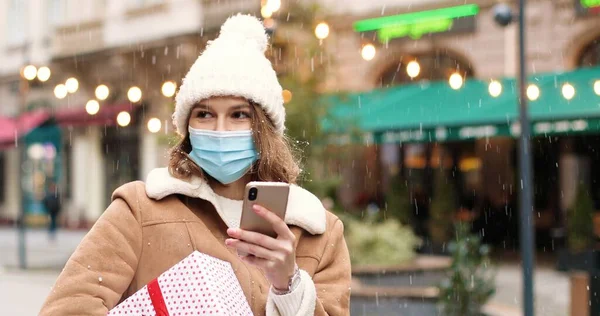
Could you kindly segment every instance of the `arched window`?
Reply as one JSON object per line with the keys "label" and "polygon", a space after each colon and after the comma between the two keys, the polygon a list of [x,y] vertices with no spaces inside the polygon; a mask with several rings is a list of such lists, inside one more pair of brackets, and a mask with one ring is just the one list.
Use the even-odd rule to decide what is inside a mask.
{"label": "arched window", "polygon": [[578,67],[589,67],[593,66],[600,65],[600,36],[587,45],[582,51],[580,56],[578,60]]}
{"label": "arched window", "polygon": [[[465,78],[473,77],[473,69],[469,64],[453,56],[442,50],[416,55],[402,56],[398,62],[391,65],[383,71],[379,79],[379,83],[381,87],[387,87],[391,86],[411,83],[425,80],[430,81],[448,80],[451,74],[457,72]],[[417,62],[419,66],[418,75],[413,78],[410,77],[407,67],[413,61]],[[411,73],[414,77],[415,72]]]}

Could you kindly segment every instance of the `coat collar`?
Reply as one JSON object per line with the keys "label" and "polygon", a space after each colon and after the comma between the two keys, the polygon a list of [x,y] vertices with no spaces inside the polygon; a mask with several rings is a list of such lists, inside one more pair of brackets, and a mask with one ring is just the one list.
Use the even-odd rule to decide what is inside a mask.
{"label": "coat collar", "polygon": [[[173,194],[180,194],[194,198],[199,198],[211,202],[222,218],[225,210],[221,210],[215,193],[205,180],[198,177],[194,177],[188,181],[181,180],[174,177],[169,173],[167,168],[158,168],[151,171],[147,177],[146,186],[146,192],[147,196],[153,199],[158,200]],[[285,220],[286,224],[297,226],[307,231],[313,235],[324,234],[326,226],[326,212],[320,200],[310,192],[296,185],[291,185],[289,194]]]}

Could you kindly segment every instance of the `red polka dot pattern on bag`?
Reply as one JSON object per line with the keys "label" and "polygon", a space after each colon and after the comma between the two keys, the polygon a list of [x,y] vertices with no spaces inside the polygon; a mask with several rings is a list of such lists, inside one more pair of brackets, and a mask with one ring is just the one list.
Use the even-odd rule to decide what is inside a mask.
{"label": "red polka dot pattern on bag", "polygon": [[[162,274],[157,280],[170,316],[215,315],[253,315],[230,263],[226,262],[196,251],[186,258]],[[156,316],[148,290],[146,286],[137,292],[110,311],[108,315],[135,315]]]}
{"label": "red polka dot pattern on bag", "polygon": [[108,313],[109,316],[118,315],[137,315],[152,316],[156,316],[156,313],[153,307],[148,290],[146,285],[143,288],[139,290],[130,297],[114,308]]}

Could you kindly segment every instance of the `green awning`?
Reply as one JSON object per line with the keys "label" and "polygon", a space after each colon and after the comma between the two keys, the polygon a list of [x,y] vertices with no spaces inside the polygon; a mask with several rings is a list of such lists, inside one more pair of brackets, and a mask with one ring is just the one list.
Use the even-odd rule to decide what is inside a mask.
{"label": "green awning", "polygon": [[[322,124],[325,130],[341,136],[340,141],[344,141],[352,128],[365,134],[368,141],[385,142],[428,141],[445,141],[500,136],[518,136],[520,129],[518,123],[517,84],[514,78],[499,79],[503,89],[501,95],[495,98],[488,92],[489,81],[468,79],[460,90],[453,90],[447,82],[419,83],[330,98],[330,117]],[[530,76],[529,83],[539,86],[540,94],[538,99],[529,103],[533,135],[542,135],[599,132],[600,128],[600,67],[581,69],[570,72],[544,74]],[[562,94],[563,85],[568,83],[575,88],[575,96],[568,101]]]}

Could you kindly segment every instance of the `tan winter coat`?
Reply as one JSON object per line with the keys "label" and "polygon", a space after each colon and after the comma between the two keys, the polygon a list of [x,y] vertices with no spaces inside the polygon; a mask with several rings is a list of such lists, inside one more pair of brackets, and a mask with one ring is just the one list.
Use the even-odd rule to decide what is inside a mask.
{"label": "tan winter coat", "polygon": [[[195,250],[231,263],[254,315],[277,314],[266,310],[273,308],[272,302],[268,304],[270,284],[261,271],[241,261],[234,250],[225,246],[226,232],[227,227],[219,215],[223,212],[215,201],[215,195],[206,183],[199,179],[187,182],[171,178],[165,169],[156,169],[150,175],[147,182],[135,182],[124,185],[114,192],[111,205],[98,220],[68,261],[45,303],[39,315],[106,315],[108,311]],[[290,193],[286,220],[297,238],[296,259],[298,266],[310,276],[316,290],[314,315],[349,315],[350,263],[348,251],[343,236],[343,225],[336,216],[324,210],[318,199],[306,190],[293,186]]]}

